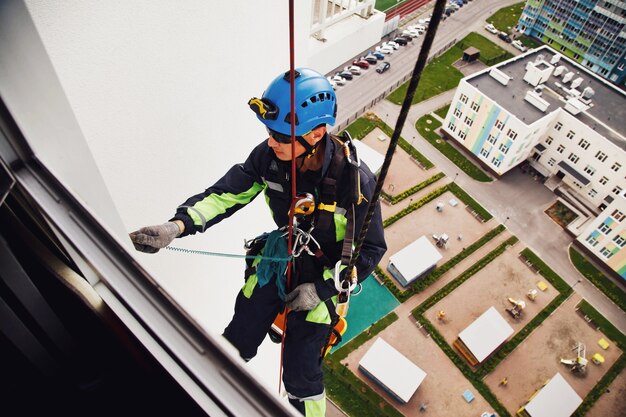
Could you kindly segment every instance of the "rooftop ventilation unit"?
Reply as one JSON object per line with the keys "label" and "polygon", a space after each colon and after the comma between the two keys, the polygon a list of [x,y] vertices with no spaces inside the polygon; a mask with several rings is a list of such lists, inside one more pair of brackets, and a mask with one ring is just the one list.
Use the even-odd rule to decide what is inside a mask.
{"label": "rooftop ventilation unit", "polygon": [[543,61],[544,61],[545,55],[543,54],[538,54],[535,60],[535,64],[536,63]]}
{"label": "rooftop ventilation unit", "polygon": [[549,65],[543,60],[537,60],[534,62],[529,62],[526,67],[526,72],[523,78],[523,80],[527,82],[534,87],[547,81],[554,70],[554,67]]}
{"label": "rooftop ventilation unit", "polygon": [[568,112],[573,115],[576,115],[588,109],[589,107],[576,98],[571,98],[569,99],[568,99],[564,108]]}
{"label": "rooftop ventilation unit", "polygon": [[555,65],[558,63],[561,57],[561,55],[557,53],[551,58],[550,63],[550,64]]}
{"label": "rooftop ventilation unit", "polygon": [[595,91],[589,86],[585,88],[582,93],[582,97],[586,99],[591,99],[595,93]]}
{"label": "rooftop ventilation unit", "polygon": [[575,75],[574,72],[569,72],[563,76],[562,82],[564,83],[568,83],[574,76]]}
{"label": "rooftop ventilation unit", "polygon": [[566,68],[564,65],[559,65],[554,71],[553,75],[556,77],[558,77],[565,72]]}
{"label": "rooftop ventilation unit", "polygon": [[572,81],[571,86],[572,89],[576,88],[581,85],[583,81],[584,81],[582,77],[579,77]]}
{"label": "rooftop ventilation unit", "polygon": [[541,111],[545,113],[545,112],[549,106],[549,102],[548,102],[542,98],[535,92],[531,90],[528,90],[524,99],[526,101]]}
{"label": "rooftop ventilation unit", "polygon": [[508,75],[496,68],[492,68],[489,73],[490,76],[503,85],[507,85],[511,78]]}

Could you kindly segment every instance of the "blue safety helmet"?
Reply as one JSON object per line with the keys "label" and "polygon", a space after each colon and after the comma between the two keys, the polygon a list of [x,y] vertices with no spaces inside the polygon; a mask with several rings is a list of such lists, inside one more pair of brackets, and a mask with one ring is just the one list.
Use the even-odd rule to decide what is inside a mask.
{"label": "blue safety helmet", "polygon": [[[296,136],[303,136],[322,124],[334,125],[336,118],[337,110],[336,95],[329,81],[321,74],[314,70],[307,68],[296,68],[295,73],[295,110]],[[257,114],[257,118],[268,128],[276,132],[286,135],[291,135],[290,112],[290,72],[288,71],[273,80],[263,94],[262,99],[254,98],[248,102],[251,109]]]}

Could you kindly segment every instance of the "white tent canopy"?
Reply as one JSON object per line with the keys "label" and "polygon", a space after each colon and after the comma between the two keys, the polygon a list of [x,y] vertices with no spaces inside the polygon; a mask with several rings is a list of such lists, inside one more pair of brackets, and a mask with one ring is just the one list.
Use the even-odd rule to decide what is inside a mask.
{"label": "white tent canopy", "polygon": [[378,338],[359,362],[359,369],[378,383],[397,399],[406,404],[410,399],[426,376],[425,372],[381,338]]}
{"label": "white tent canopy", "polygon": [[484,360],[514,333],[513,329],[502,316],[498,313],[496,309],[492,306],[458,335],[460,339],[476,358],[480,363]]}
{"label": "white tent canopy", "polygon": [[429,240],[426,236],[422,236],[389,258],[388,270],[401,284],[405,286],[436,265],[442,256],[434,245]]}
{"label": "white tent canopy", "polygon": [[557,372],[555,376],[539,391],[525,407],[526,412],[532,417],[569,417],[578,407],[583,401],[569,384],[565,380],[561,374]]}

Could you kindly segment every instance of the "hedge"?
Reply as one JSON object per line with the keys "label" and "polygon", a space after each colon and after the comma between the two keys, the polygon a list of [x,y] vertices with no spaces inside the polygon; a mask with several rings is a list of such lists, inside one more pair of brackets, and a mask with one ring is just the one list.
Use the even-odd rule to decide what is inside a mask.
{"label": "hedge", "polygon": [[389,276],[378,266],[376,266],[375,272],[394,296],[400,301],[403,302],[414,295],[421,292],[439,279],[443,275],[463,260],[472,254],[503,231],[506,229],[503,225],[499,225],[488,232],[479,239],[464,249],[455,256],[439,267],[428,273],[425,277],[420,279],[409,286],[409,288],[403,291],[397,287]]}
{"label": "hedge", "polygon": [[585,276],[595,286],[617,305],[622,311],[626,311],[626,293],[615,283],[608,278],[591,263],[580,253],[570,245],[569,254],[573,264],[581,274]]}
{"label": "hedge", "polygon": [[420,183],[402,192],[395,196],[391,196],[383,191],[381,191],[381,195],[393,205],[394,205],[403,200],[418,192],[429,185],[439,180],[445,176],[444,172],[440,172]]}
{"label": "hedge", "polygon": [[572,290],[569,284],[568,284],[555,272],[536,255],[529,248],[525,248],[520,254],[526,259],[530,262],[538,269],[540,274],[554,286],[559,292],[567,295],[571,294]]}
{"label": "hedge", "polygon": [[340,362],[353,351],[397,320],[398,316],[392,312],[375,323],[346,344],[327,356],[323,363],[324,378],[327,395],[345,411],[350,415],[368,417],[377,417],[381,415],[396,417],[403,417],[398,411],[383,398],[364,383]]}

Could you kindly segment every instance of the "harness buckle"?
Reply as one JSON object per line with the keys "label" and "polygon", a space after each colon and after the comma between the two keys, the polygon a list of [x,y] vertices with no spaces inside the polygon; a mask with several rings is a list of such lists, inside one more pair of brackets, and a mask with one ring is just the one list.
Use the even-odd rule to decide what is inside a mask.
{"label": "harness buckle", "polygon": [[318,209],[334,213],[336,211],[337,203],[338,202],[334,202],[331,204],[318,203]]}

